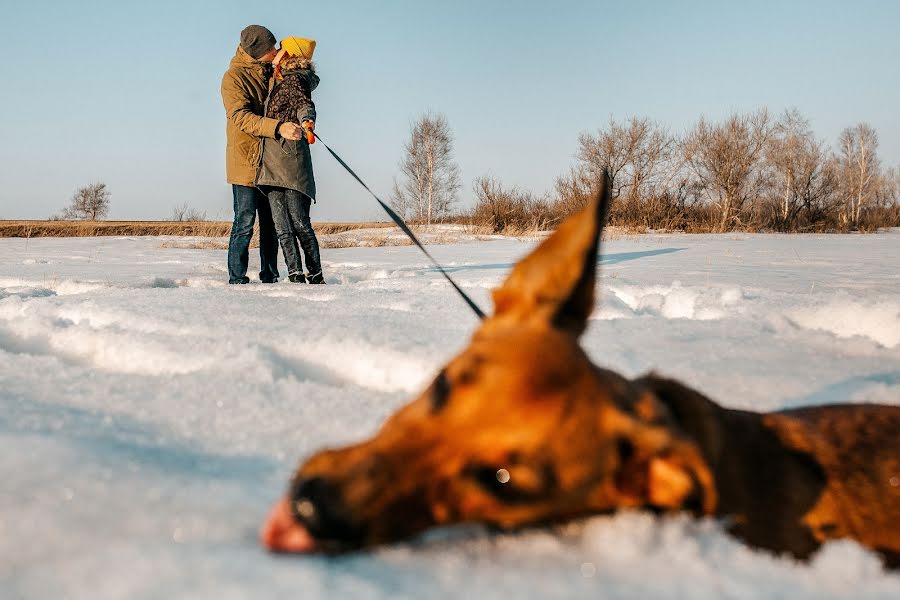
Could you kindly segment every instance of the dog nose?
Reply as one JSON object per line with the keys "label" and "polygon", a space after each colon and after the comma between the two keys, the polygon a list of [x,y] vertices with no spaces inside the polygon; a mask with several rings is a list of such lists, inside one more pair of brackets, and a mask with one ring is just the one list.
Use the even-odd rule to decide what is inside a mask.
{"label": "dog nose", "polygon": [[291,511],[295,519],[302,524],[315,539],[330,540],[343,543],[357,543],[360,539],[360,530],[353,525],[348,510],[343,505],[339,488],[336,484],[322,477],[302,478],[295,483],[291,498]]}

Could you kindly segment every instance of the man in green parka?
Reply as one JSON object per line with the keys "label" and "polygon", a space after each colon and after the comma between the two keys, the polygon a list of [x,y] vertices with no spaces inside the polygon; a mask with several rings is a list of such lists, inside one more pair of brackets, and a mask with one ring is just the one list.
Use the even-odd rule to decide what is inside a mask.
{"label": "man in green parka", "polygon": [[268,200],[254,185],[262,138],[299,140],[303,133],[298,125],[264,117],[264,103],[270,87],[272,72],[272,61],[276,54],[276,38],[266,27],[251,24],[241,32],[240,44],[222,80],[221,91],[227,119],[226,175],[233,189],[234,217],[229,243],[228,258],[229,284],[249,284],[247,275],[249,247],[256,215],[259,214],[260,234],[260,281],[273,284],[278,279],[277,256],[279,245]]}

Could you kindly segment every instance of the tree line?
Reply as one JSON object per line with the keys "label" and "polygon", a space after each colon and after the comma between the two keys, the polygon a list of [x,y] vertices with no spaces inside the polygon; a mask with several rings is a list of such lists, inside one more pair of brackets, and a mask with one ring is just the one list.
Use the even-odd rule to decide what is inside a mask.
{"label": "tree line", "polygon": [[407,217],[422,224],[451,219],[488,226],[496,232],[550,228],[583,205],[592,194],[604,168],[611,174],[613,202],[610,223],[631,228],[710,232],[745,231],[865,231],[900,225],[900,170],[883,166],[878,156],[878,134],[871,126],[861,123],[844,129],[834,146],[816,136],[806,118],[794,108],[774,118],[765,108],[747,113],[735,113],[717,122],[702,117],[683,134],[675,134],[646,116],[618,121],[613,119],[597,132],[584,132],[578,137],[575,166],[557,178],[552,190],[541,195],[504,184],[492,176],[481,176],[472,183],[476,202],[471,211],[454,213],[460,185],[458,168],[452,158],[452,133],[445,116],[426,114],[414,123],[400,165],[400,180],[395,182],[392,205]]}
{"label": "tree line", "polygon": [[[465,222],[508,233],[549,229],[588,202],[604,169],[611,175],[613,200],[609,223],[639,230],[678,230],[696,232],[759,231],[799,232],[810,231],[867,231],[900,226],[900,168],[884,166],[878,156],[878,134],[869,124],[860,123],[842,130],[835,146],[817,137],[806,118],[795,108],[773,118],[765,108],[748,113],[735,113],[717,122],[702,117],[683,134],[675,134],[646,116],[619,121],[612,119],[600,130],[579,134],[574,164],[568,172],[556,178],[553,188],[542,194],[504,184],[496,178],[485,174],[472,181],[476,204],[465,212],[456,208],[462,186],[459,168],[453,157],[453,133],[445,115],[426,113],[412,124],[391,194],[391,204],[403,217],[420,224],[451,221]],[[97,220],[108,215],[111,195],[105,183],[100,182],[79,188],[61,214],[50,219]],[[170,221],[204,221],[207,215],[184,204],[175,207]]]}
{"label": "tree line", "polygon": [[[105,219],[109,213],[110,207],[111,193],[107,185],[101,181],[77,189],[69,200],[69,205],[57,213],[49,217],[48,221],[97,221]],[[175,206],[170,217],[164,220],[179,222],[204,222],[208,220],[206,212],[190,207],[186,202]]]}

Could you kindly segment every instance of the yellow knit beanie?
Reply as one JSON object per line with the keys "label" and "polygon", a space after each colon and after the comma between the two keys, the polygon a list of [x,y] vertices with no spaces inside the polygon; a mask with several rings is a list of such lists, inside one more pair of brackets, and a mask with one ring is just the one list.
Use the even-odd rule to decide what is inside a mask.
{"label": "yellow knit beanie", "polygon": [[289,37],[281,40],[281,48],[293,57],[302,57],[311,60],[316,46],[316,41],[312,39],[296,37]]}

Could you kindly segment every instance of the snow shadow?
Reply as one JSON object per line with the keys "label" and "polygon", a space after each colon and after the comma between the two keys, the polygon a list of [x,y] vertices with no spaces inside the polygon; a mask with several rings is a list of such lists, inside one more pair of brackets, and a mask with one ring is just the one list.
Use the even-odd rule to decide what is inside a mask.
{"label": "snow shadow", "polygon": [[829,384],[807,395],[785,401],[784,408],[791,408],[809,405],[817,405],[843,403],[851,402],[853,397],[861,391],[872,386],[884,386],[891,387],[900,386],[900,370],[891,372],[876,373],[851,377],[842,381]]}
{"label": "snow shadow", "polygon": [[179,287],[179,283],[172,278],[160,277],[156,277],[149,283],[147,287],[151,288],[168,289],[173,289]]}
{"label": "snow shadow", "polygon": [[259,346],[257,351],[261,360],[269,366],[274,379],[281,379],[292,378],[297,381],[307,381],[319,384],[339,387],[350,383],[346,377],[342,377],[339,373],[326,367],[295,356],[289,356],[280,352],[273,347],[267,346]]}
{"label": "snow shadow", "polygon": [[674,253],[688,249],[686,248],[661,248],[653,250],[605,254],[598,257],[597,263],[601,265],[606,265],[615,264],[656,256]]}
{"label": "snow shadow", "polygon": [[19,286],[19,287],[0,288],[0,299],[11,297],[17,297],[21,299],[42,298],[56,296],[56,292],[48,288],[40,287]]}
{"label": "snow shadow", "polygon": [[[599,256],[597,262],[598,265],[605,265],[616,264],[645,258],[673,253],[685,250],[688,248],[661,248],[652,250],[606,254]],[[452,267],[444,267],[444,270],[449,273],[469,271],[490,270],[509,270],[517,263],[488,263],[490,264],[472,265],[464,265]],[[427,267],[424,272],[438,272],[437,268],[431,267]]]}
{"label": "snow shadow", "polygon": [[167,477],[179,476],[192,479],[200,478],[243,482],[254,481],[263,482],[277,473],[280,466],[276,460],[260,456],[220,455],[194,448],[182,442],[167,439],[151,426],[120,415],[112,417],[83,409],[55,404],[47,404],[29,400],[18,403],[11,401],[0,401],[4,416],[0,421],[0,434],[5,436],[27,434],[43,436],[67,443],[85,451],[92,456],[96,464],[134,464],[154,470]]}

